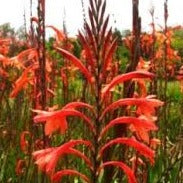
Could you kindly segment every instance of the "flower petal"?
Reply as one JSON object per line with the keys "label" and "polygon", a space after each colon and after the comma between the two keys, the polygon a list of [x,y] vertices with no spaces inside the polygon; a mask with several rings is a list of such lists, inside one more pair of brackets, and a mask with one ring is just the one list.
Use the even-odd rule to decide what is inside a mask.
{"label": "flower petal", "polygon": [[103,156],[102,155],[104,151],[105,150],[110,146],[116,144],[125,144],[129,146],[134,147],[138,152],[139,150],[139,153],[149,159],[152,164],[154,164],[154,159],[155,155],[154,151],[150,149],[150,148],[143,144],[137,141],[136,139],[132,138],[117,138],[115,139],[110,141],[106,144],[103,146],[102,147],[99,152],[99,156]]}
{"label": "flower petal", "polygon": [[129,183],[137,183],[137,181],[133,172],[131,168],[130,168],[125,164],[123,162],[115,161],[110,161],[103,163],[99,169],[100,172],[100,169],[105,167],[106,166],[110,166],[112,165],[116,167],[118,166],[119,167],[124,171],[128,178]]}
{"label": "flower petal", "polygon": [[75,66],[79,68],[79,70],[83,73],[90,83],[94,82],[92,80],[92,76],[90,72],[88,70],[79,59],[67,51],[61,48],[56,47],[55,49],[60,53],[67,59],[71,61]]}
{"label": "flower petal", "polygon": [[103,88],[102,93],[102,97],[103,99],[114,86],[115,88],[115,85],[119,84],[126,81],[137,78],[150,78],[150,79],[154,77],[154,74],[150,73],[151,72],[141,71],[134,71],[132,72],[131,72],[124,74],[119,75],[114,78],[107,86]]}
{"label": "flower petal", "polygon": [[52,181],[55,182],[59,182],[57,181],[61,182],[63,176],[68,175],[72,175],[79,176],[84,180],[89,183],[90,182],[88,178],[86,177],[87,176],[75,170],[67,169],[59,171],[52,176]]}

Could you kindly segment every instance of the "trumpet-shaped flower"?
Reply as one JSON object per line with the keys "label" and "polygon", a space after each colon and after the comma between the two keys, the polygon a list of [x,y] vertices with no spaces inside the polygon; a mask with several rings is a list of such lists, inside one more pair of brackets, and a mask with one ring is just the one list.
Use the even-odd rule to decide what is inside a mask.
{"label": "trumpet-shaped flower", "polygon": [[33,110],[33,111],[38,113],[38,115],[34,117],[34,122],[38,123],[39,122],[45,122],[45,134],[47,135],[51,135],[54,131],[59,130],[61,134],[65,133],[68,127],[68,124],[66,118],[68,116],[76,116],[82,118],[89,126],[93,133],[94,132],[95,134],[95,130],[94,126],[88,117],[87,117],[82,113],[79,111],[75,110],[76,107],[86,107],[90,109],[92,109],[93,108],[89,105],[81,102],[74,102],[70,103],[65,106],[60,110],[48,112],[49,111]]}

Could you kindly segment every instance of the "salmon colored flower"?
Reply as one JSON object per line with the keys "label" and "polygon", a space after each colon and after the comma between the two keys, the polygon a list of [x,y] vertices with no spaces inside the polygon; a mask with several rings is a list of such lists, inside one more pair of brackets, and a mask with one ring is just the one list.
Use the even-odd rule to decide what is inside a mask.
{"label": "salmon colored flower", "polygon": [[148,78],[152,79],[155,76],[152,73],[144,71],[133,71],[135,72],[125,73],[127,74],[122,74],[117,76],[107,85],[103,88],[102,93],[102,97],[104,100],[104,97],[108,94],[110,90],[116,86],[116,85],[129,80],[133,79]]}
{"label": "salmon colored flower", "polygon": [[54,183],[59,182],[61,181],[63,176],[66,175],[72,175],[79,176],[84,180],[89,183],[90,182],[88,178],[89,177],[87,177],[83,174],[82,174],[79,172],[75,170],[65,169],[66,170],[62,170],[57,172],[52,176],[52,180]]}
{"label": "salmon colored flower", "polygon": [[15,85],[12,92],[11,92],[10,96],[11,98],[15,98],[22,89],[26,87],[28,82],[30,79],[28,76],[29,72],[31,71],[32,67],[27,67],[29,68],[25,69],[21,76],[19,77],[15,83]]}
{"label": "salmon colored flower", "polygon": [[117,144],[123,144],[133,147],[135,149],[142,155],[149,159],[152,164],[154,164],[154,162],[155,152],[147,146],[144,144],[138,141],[134,138],[117,138],[115,139],[110,141],[103,146],[101,148],[99,152],[99,156],[101,157],[104,151],[111,146]]}
{"label": "salmon colored flower", "polygon": [[26,136],[29,136],[30,138],[31,135],[29,131],[23,131],[21,134],[20,141],[20,145],[22,152],[27,153],[28,149],[28,141],[26,140]]}
{"label": "salmon colored flower", "polygon": [[45,133],[46,135],[50,135],[55,131],[59,130],[61,134],[65,133],[68,127],[68,123],[66,119],[66,117],[70,116],[74,116],[81,117],[89,126],[93,133],[95,133],[95,129],[93,124],[92,124],[91,120],[82,113],[74,109],[77,107],[87,107],[91,109],[93,108],[87,104],[80,102],[73,102],[68,104],[60,110],[48,112],[49,111],[33,110],[33,112],[38,112],[38,115],[34,117],[34,122],[36,123],[41,122],[45,122]]}
{"label": "salmon colored flower", "polygon": [[56,33],[56,42],[59,46],[66,38],[65,34],[60,30],[55,27],[56,26],[49,25],[45,27],[50,28]]}
{"label": "salmon colored flower", "polygon": [[156,125],[152,121],[139,118],[134,117],[130,117],[125,116],[121,117],[120,117],[113,120],[109,122],[101,132],[99,136],[99,141],[105,133],[112,127],[115,125],[122,124],[128,124],[133,125],[133,129],[130,130],[137,132],[135,133],[140,134],[141,134],[142,131],[147,132],[151,130],[156,130],[158,129]]}
{"label": "salmon colored flower", "polygon": [[64,144],[59,147],[47,148],[48,149],[39,150],[32,153],[33,157],[36,161],[35,163],[37,164],[40,170],[44,171],[48,174],[52,174],[55,172],[55,168],[59,158],[64,155],[67,154],[73,154],[80,157],[86,161],[91,167],[92,165],[88,158],[83,154],[77,150],[72,148],[76,146],[76,145],[80,145],[82,144],[87,146],[92,149],[93,148],[91,143],[89,141],[81,140],[72,140]]}
{"label": "salmon colored flower", "polygon": [[56,47],[55,49],[60,53],[67,59],[69,60],[82,72],[86,78],[90,83],[93,83],[93,79],[92,75],[88,70],[79,59],[67,51],[63,49]]}
{"label": "salmon colored flower", "polygon": [[128,178],[129,183],[137,183],[137,181],[134,174],[133,170],[127,166],[127,165],[122,162],[116,161],[110,161],[103,163],[99,169],[98,172],[100,172],[100,170],[106,166],[112,166],[110,165],[117,167],[119,167],[124,171]]}
{"label": "salmon colored flower", "polygon": [[18,174],[18,176],[23,174],[24,172],[23,168],[25,167],[25,160],[24,160],[19,159],[19,161],[18,159],[16,163],[16,167],[15,170],[17,176]]}
{"label": "salmon colored flower", "polygon": [[162,106],[164,103],[161,101],[160,100],[148,97],[144,98],[129,98],[121,99],[115,102],[114,102],[107,107],[103,112],[100,118],[100,121],[108,111],[116,109],[117,107],[124,106],[130,106],[134,105],[138,107],[138,109],[137,111],[139,115],[144,115],[148,117],[151,117],[154,113],[155,115],[155,108]]}

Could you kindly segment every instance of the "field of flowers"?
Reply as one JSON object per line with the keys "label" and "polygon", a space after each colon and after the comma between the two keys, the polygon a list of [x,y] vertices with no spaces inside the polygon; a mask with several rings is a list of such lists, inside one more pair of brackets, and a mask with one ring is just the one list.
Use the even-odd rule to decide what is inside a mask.
{"label": "field of flowers", "polygon": [[[30,17],[30,31],[23,30],[22,36],[16,34],[9,24],[0,25],[0,166],[0,183],[48,183],[52,182],[75,183],[89,182],[96,183],[183,183],[183,60],[183,26],[169,27],[167,23],[168,19],[168,0],[165,0],[164,9],[164,25],[161,30],[156,30],[153,7],[149,12],[152,18],[151,32],[141,32],[141,18],[139,14],[139,0],[132,0],[132,10],[133,18],[132,31],[122,33],[118,30],[114,30],[110,25],[110,17],[106,10],[106,0],[89,0],[88,12],[86,16],[82,0],[84,24],[75,38],[70,38],[64,28],[62,30],[52,25],[45,25],[45,8],[46,0],[37,0],[37,17]],[[46,38],[46,33],[48,29],[54,32],[54,37]]]}

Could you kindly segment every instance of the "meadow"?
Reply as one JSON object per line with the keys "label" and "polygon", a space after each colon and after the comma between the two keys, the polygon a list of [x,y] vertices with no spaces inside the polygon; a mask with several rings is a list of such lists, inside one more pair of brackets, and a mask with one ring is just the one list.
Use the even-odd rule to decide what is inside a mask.
{"label": "meadow", "polygon": [[[150,10],[152,20],[150,32],[141,32],[141,18],[139,14],[139,0],[132,0],[132,8],[133,22],[131,31],[121,31],[110,27],[110,16],[106,10],[106,0],[90,0],[87,15],[83,5],[83,16],[84,24],[78,33],[77,37],[72,38],[67,35],[66,26],[62,30],[52,25],[45,25],[45,0],[37,0],[37,17],[30,17],[30,29],[27,33],[25,26],[19,36],[9,24],[0,25],[0,166],[0,183],[48,183],[52,182],[75,183],[89,182],[96,183],[183,183],[183,69],[182,65],[183,51],[183,29],[182,25],[174,27],[168,26],[168,0],[165,0],[164,9],[164,25],[161,30],[156,30],[154,19],[154,8]],[[49,28],[55,35],[46,40],[46,33]]]}

